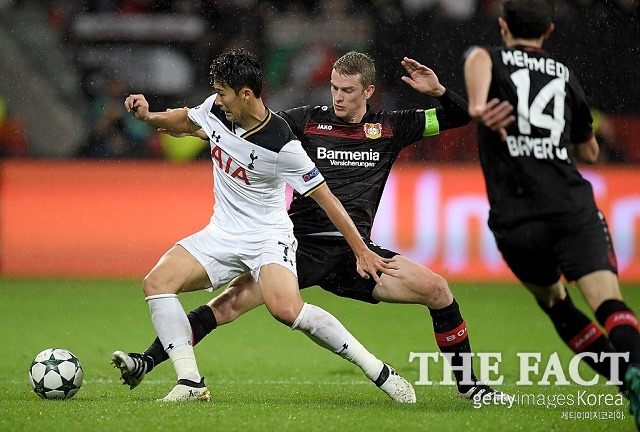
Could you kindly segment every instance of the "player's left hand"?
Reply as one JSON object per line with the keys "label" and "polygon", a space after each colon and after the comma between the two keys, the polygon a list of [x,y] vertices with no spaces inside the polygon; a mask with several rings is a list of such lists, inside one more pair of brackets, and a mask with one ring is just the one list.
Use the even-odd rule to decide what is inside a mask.
{"label": "player's left hand", "polygon": [[506,127],[515,122],[516,118],[512,113],[514,108],[509,101],[500,101],[497,97],[487,102],[485,108],[479,116],[474,118],[480,123],[499,134],[502,141],[506,141],[507,137]]}
{"label": "player's left hand", "polygon": [[381,281],[378,272],[384,273],[394,277],[399,268],[396,262],[392,262],[394,259],[382,258],[374,252],[367,248],[367,249],[360,254],[356,255],[357,265],[357,271],[362,278],[367,279],[372,276],[376,283],[381,283]]}
{"label": "player's left hand", "polygon": [[441,96],[445,91],[445,87],[440,84],[437,76],[433,70],[413,59],[406,57],[400,62],[410,76],[403,76],[402,80],[416,90],[422,93],[435,97]]}

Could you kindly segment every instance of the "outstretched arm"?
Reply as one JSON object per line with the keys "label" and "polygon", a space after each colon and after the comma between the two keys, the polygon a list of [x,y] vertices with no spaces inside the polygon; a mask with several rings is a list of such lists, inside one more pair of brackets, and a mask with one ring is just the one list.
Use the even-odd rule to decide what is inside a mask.
{"label": "outstretched arm", "polygon": [[143,94],[134,94],[127,97],[124,104],[128,112],[132,112],[135,118],[150,124],[157,128],[164,129],[172,133],[182,133],[191,134],[197,131],[200,127],[194,124],[188,117],[188,109],[182,108],[169,110],[162,112],[150,112],[148,103]]}
{"label": "outstretched arm", "polygon": [[368,248],[364,242],[354,223],[340,202],[330,190],[326,183],[324,183],[309,195],[314,199],[327,214],[337,229],[341,232],[356,256],[357,262],[357,270],[361,277],[368,279],[370,274],[378,284],[380,279],[377,273],[378,271],[394,276],[393,270],[398,269],[394,264],[390,264],[391,259],[386,259],[379,256]]}
{"label": "outstretched arm", "polygon": [[470,52],[465,61],[464,68],[464,75],[465,83],[469,100],[468,105],[468,111],[470,116],[479,123],[500,134],[501,139],[505,141],[507,137],[507,133],[505,127],[515,121],[515,116],[509,114],[513,111],[513,106],[507,101],[500,102],[497,98],[487,102],[492,75],[492,63],[490,55],[484,48],[476,47]]}
{"label": "outstretched arm", "polygon": [[439,123],[439,130],[444,130],[467,125],[471,120],[467,112],[467,105],[465,100],[454,92],[444,87],[433,70],[413,59],[405,57],[401,63],[410,76],[403,76],[402,80],[420,93],[429,95],[437,99],[442,106],[436,109],[437,118]]}
{"label": "outstretched arm", "polygon": [[427,94],[434,97],[439,97],[443,95],[446,90],[444,86],[440,84],[437,76],[433,70],[413,59],[406,57],[400,62],[410,76],[403,76],[402,80],[420,93]]}

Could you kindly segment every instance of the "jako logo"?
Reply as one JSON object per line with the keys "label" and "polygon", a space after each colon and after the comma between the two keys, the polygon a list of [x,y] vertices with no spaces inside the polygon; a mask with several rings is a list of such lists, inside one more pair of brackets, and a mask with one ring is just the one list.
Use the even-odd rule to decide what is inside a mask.
{"label": "jako logo", "polygon": [[332,130],[332,125],[328,125],[320,124],[317,127],[317,129],[322,130]]}

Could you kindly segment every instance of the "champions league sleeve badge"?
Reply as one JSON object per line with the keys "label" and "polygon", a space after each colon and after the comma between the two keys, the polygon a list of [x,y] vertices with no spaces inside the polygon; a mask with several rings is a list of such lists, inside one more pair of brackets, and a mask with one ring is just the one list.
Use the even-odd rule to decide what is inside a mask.
{"label": "champions league sleeve badge", "polygon": [[305,183],[308,182],[319,175],[320,172],[318,168],[316,167],[314,167],[311,171],[307,173],[302,176],[303,180]]}

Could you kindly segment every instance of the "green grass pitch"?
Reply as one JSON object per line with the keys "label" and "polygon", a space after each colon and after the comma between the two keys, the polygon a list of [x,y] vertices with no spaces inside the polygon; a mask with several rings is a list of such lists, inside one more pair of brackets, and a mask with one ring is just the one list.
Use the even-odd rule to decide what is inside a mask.
{"label": "green grass pitch", "polygon": [[[112,350],[143,351],[155,336],[139,281],[19,280],[0,279],[0,318],[3,353],[0,362],[0,431],[60,430],[79,431],[171,431],[465,431],[635,431],[627,406],[608,406],[603,402],[586,406],[549,406],[538,403],[514,403],[513,407],[493,406],[475,409],[472,402],[456,398],[453,385],[415,385],[419,403],[409,406],[394,404],[361,374],[357,367],[314,345],[302,333],[290,330],[272,319],[264,308],[256,309],[232,324],[216,330],[195,348],[200,368],[214,397],[210,403],[163,404],[155,401],[166,394],[176,382],[170,362],[155,369],[138,388],[132,391],[120,384],[118,372],[108,363]],[[518,352],[542,352],[541,373],[531,377],[537,382],[552,352],[557,352],[565,367],[572,356],[528,293],[517,284],[452,284],[452,290],[462,308],[474,352],[501,352],[500,372],[505,382],[498,387],[514,394],[532,394],[546,399],[586,391],[585,396],[616,395],[616,387],[606,386],[603,379],[596,386],[519,386]],[[409,362],[410,352],[437,352],[427,308],[410,305],[371,305],[340,299],[316,288],[303,291],[303,298],[332,312],[377,356],[394,365],[407,379],[414,383],[420,379],[419,361]],[[37,353],[48,347],[66,347],[80,358],[86,374],[83,386],[74,398],[64,401],[41,400],[32,391],[28,382],[28,367]],[[207,292],[183,294],[180,299],[188,311],[209,300]],[[625,286],[623,292],[630,307],[640,311],[640,286]],[[565,411],[584,418],[585,413],[602,412],[624,415],[624,419],[563,418]],[[440,381],[442,374],[439,364],[430,363],[430,379]],[[585,307],[575,288],[570,288],[577,305]],[[586,366],[579,369],[586,379],[594,376]]]}

